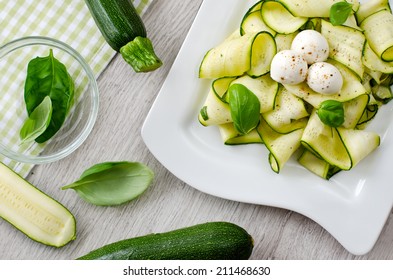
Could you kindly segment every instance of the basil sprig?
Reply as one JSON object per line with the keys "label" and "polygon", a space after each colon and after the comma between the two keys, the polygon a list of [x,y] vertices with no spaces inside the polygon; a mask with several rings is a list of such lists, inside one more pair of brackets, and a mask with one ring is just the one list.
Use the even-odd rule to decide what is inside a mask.
{"label": "basil sprig", "polygon": [[49,55],[45,57],[36,57],[29,62],[27,69],[27,75],[25,83],[24,96],[28,115],[30,116],[33,112],[43,101],[45,97],[50,96],[52,107],[52,112],[49,124],[46,129],[35,140],[36,142],[41,143],[45,142],[51,138],[62,126],[73,102],[74,92],[74,83],[70,75],[67,71],[66,66],[54,57],[52,48]]}
{"label": "basil sprig", "polygon": [[323,123],[332,127],[337,127],[341,126],[344,122],[344,108],[342,103],[338,101],[334,100],[326,100],[322,102],[317,110],[317,114]]}
{"label": "basil sprig", "polygon": [[136,162],[120,161],[122,162],[105,162],[94,165],[83,172],[80,179],[71,184],[62,187],[63,190],[72,189],[76,191],[81,198],[90,203],[101,206],[110,206],[122,204],[135,198],[142,194],[150,185],[154,177],[153,171],[148,167],[142,163]]}
{"label": "basil sprig", "polygon": [[332,5],[330,9],[330,16],[329,14],[330,21],[334,26],[341,25],[347,20],[352,11],[352,4],[344,1],[342,2],[338,2]]}
{"label": "basil sprig", "polygon": [[244,135],[248,133],[258,125],[260,118],[260,104],[259,100],[254,93],[249,90],[248,88],[241,84],[234,84],[229,87],[228,92],[228,98],[231,115],[235,128],[240,134]]}

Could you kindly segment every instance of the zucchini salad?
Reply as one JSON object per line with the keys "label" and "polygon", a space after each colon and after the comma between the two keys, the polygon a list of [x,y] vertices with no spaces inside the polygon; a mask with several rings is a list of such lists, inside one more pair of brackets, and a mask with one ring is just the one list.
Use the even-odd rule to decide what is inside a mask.
{"label": "zucchini salad", "polygon": [[206,52],[199,69],[199,79],[211,79],[211,86],[197,119],[204,126],[217,126],[223,142],[228,145],[257,143],[265,145],[269,152],[268,160],[273,171],[279,173],[290,158],[295,155],[298,163],[313,173],[327,180],[342,170],[348,171],[380,146],[380,137],[377,133],[367,130],[367,126],[377,113],[379,108],[392,100],[393,68],[393,17],[388,0],[348,1],[326,0],[262,0],[250,7],[239,23],[239,27],[223,41]]}

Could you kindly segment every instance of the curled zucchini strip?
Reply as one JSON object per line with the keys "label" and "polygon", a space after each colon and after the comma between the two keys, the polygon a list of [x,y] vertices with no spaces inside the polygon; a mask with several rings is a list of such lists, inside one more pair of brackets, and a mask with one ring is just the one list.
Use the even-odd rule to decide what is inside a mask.
{"label": "curled zucchini strip", "polygon": [[351,160],[345,147],[336,128],[331,127],[324,124],[319,118],[315,110],[311,115],[308,123],[301,138],[301,144],[308,149],[331,165],[336,166],[343,170],[348,170],[352,167]]}
{"label": "curled zucchini strip", "polygon": [[236,36],[229,38],[219,45],[208,51],[201,63],[199,71],[199,77],[202,78],[214,79],[222,77],[235,76],[240,76],[247,72],[252,76],[260,76],[270,71],[270,63],[276,52],[276,48],[274,39],[270,33],[266,32],[260,32],[258,33],[249,33],[239,37]]}
{"label": "curled zucchini strip", "polygon": [[371,70],[376,71],[378,71],[384,73],[389,73],[389,74],[393,73],[393,62],[387,62],[382,60],[371,48],[368,43],[367,41],[364,47],[362,61],[363,59],[363,64]]}
{"label": "curled zucchini strip", "polygon": [[281,0],[277,2],[279,2],[283,5],[294,15],[300,17],[329,17],[330,7],[338,0],[326,0],[322,1],[318,0],[308,0],[306,5],[304,0]]}
{"label": "curled zucchini strip", "polygon": [[236,79],[236,77],[222,77],[224,78],[219,78],[213,81],[212,83],[212,87],[213,91],[219,99],[226,103],[227,103],[226,98],[226,94],[229,87],[232,81]]}
{"label": "curled zucchini strip", "polygon": [[278,33],[287,34],[292,33],[296,31],[307,22],[308,18],[306,17],[301,17],[295,16],[288,10],[286,6],[279,2],[275,1],[265,1],[262,5],[261,9],[261,13],[263,21],[272,29]]}
{"label": "curled zucchini strip", "polygon": [[260,10],[256,10],[248,13],[245,15],[241,23],[240,29],[241,31],[242,36],[243,35],[247,33],[255,33],[263,31],[269,32],[270,34],[274,35],[277,33],[267,25],[262,18]]}
{"label": "curled zucchini strip", "polygon": [[393,14],[388,10],[381,10],[364,19],[360,26],[364,31],[367,40],[372,50],[384,61],[393,61]]}
{"label": "curled zucchini strip", "polygon": [[360,23],[366,18],[370,15],[382,10],[389,10],[390,12],[389,1],[387,0],[375,0],[371,1],[367,1],[361,5],[360,6],[358,10],[356,11],[355,15],[358,23]]}
{"label": "curled zucchini strip", "polygon": [[344,103],[343,102],[345,118],[344,116],[344,118],[345,122],[341,125],[346,128],[350,128],[352,129],[356,127],[360,120],[366,108],[369,103],[370,95],[368,94],[364,94],[357,97]]}
{"label": "curled zucchini strip", "polygon": [[207,96],[203,106],[200,111],[198,118],[200,123],[205,126],[222,124],[232,122],[232,119],[229,107],[229,105],[221,100],[214,92],[212,88],[211,88]]}
{"label": "curled zucchini strip", "polygon": [[322,20],[322,24],[321,33],[327,40],[329,45],[329,57],[335,60],[340,62],[356,73],[362,79],[364,72],[364,67],[362,61],[362,53],[364,44],[366,39],[362,31],[350,27],[344,26],[334,26],[329,22],[325,20]]}
{"label": "curled zucchini strip", "polygon": [[221,137],[223,141],[226,145],[237,145],[244,144],[259,143],[263,143],[261,138],[256,130],[257,129],[254,129],[247,134],[243,135],[240,134],[235,128],[233,124],[234,123],[228,123],[226,124],[218,125]]}
{"label": "curled zucchini strip", "polygon": [[247,75],[245,75],[235,80],[233,80],[231,84],[241,84],[248,88],[252,92],[256,95],[260,103],[260,112],[262,113],[273,110],[275,105],[276,96],[279,88],[278,83],[272,79],[271,79],[270,75],[266,75],[257,78],[253,78]]}
{"label": "curled zucchini strip", "polygon": [[279,173],[280,171],[293,154],[300,146],[300,140],[303,133],[303,129],[298,129],[286,134],[278,133],[271,128],[262,117],[260,123],[257,130],[263,142],[266,146],[269,151],[269,162],[271,167],[274,172]]}
{"label": "curled zucchini strip", "polygon": [[336,100],[341,102],[345,102],[367,93],[366,89],[361,82],[359,77],[352,71],[348,68],[342,64],[333,60],[327,61],[335,66],[336,66],[342,75],[343,79],[343,85],[339,93],[331,95],[322,95],[312,90],[305,82],[295,85],[284,85],[287,90],[292,93],[301,98],[312,105],[313,107],[318,108],[320,103],[326,100],[331,99]]}
{"label": "curled zucchini strip", "polygon": [[351,165],[352,169],[355,166],[364,158],[377,148],[380,144],[380,136],[373,132],[362,130],[347,129],[340,126],[337,130],[339,134],[341,139],[347,150],[349,156],[351,160]]}
{"label": "curled zucchini strip", "polygon": [[298,160],[299,163],[304,167],[313,173],[323,178],[328,180],[329,179],[334,175],[341,171],[340,169],[331,165],[321,158],[318,157],[310,151],[306,149],[304,149],[301,155]]}
{"label": "curled zucchini strip", "polygon": [[272,129],[279,133],[285,134],[298,129],[306,126],[307,122],[307,118],[309,114],[306,109],[304,103],[301,99],[287,91],[284,87],[280,87],[280,89],[277,95],[275,106],[275,109],[267,112],[263,114],[263,117]]}

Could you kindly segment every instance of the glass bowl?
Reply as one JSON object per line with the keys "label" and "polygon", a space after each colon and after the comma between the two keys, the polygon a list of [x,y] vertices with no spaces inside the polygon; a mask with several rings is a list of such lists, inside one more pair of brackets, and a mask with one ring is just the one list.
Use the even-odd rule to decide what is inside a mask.
{"label": "glass bowl", "polygon": [[[99,102],[98,86],[92,70],[80,54],[72,48],[64,43],[51,38],[34,36],[36,37],[26,37],[14,40],[0,47],[0,153],[4,156],[18,162],[38,164],[52,162],[64,158],[73,152],[85,141],[92,129],[97,117]],[[73,103],[61,128],[50,140],[40,144],[33,141],[22,141],[20,137],[20,130],[28,117],[24,97],[24,89],[27,72],[27,66],[29,61],[37,57],[47,57],[51,49],[53,52],[53,56],[66,66],[67,70],[75,84]]]}

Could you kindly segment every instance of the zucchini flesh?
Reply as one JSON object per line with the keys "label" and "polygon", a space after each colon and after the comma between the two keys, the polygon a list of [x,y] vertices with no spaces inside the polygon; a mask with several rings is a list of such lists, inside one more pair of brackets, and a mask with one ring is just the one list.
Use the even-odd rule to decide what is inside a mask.
{"label": "zucchini flesh", "polygon": [[253,248],[253,240],[246,230],[234,224],[226,222],[210,222],[163,233],[146,235],[119,241],[105,246],[95,250],[77,259],[80,260],[106,259],[119,260],[204,260],[214,259],[219,260],[230,259],[237,260],[250,258]]}
{"label": "zucchini flesh", "polygon": [[[155,53],[151,43],[147,36],[145,25],[130,0],[115,0],[111,1],[103,0],[84,0],[95,22],[101,33],[110,46],[116,51],[121,53],[126,62],[132,66],[136,72],[146,72],[154,70],[161,66],[162,62]],[[133,42],[136,38],[144,38],[142,45],[140,41]],[[124,46],[125,50],[121,51]]]}
{"label": "zucchini flesh", "polygon": [[72,214],[62,205],[33,186],[5,165],[0,162],[0,216],[35,241],[51,246],[60,247],[65,245],[76,237],[76,223]]}

